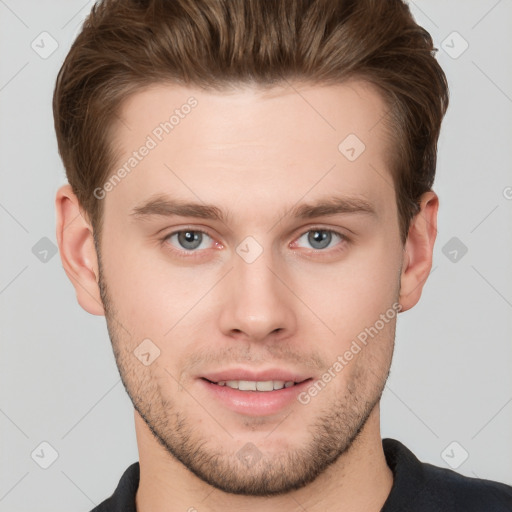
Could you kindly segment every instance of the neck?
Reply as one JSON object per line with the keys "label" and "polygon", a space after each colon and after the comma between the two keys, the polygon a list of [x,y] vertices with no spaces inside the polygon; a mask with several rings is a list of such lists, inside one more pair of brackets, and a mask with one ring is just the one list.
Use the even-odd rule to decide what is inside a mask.
{"label": "neck", "polygon": [[254,497],[229,494],[219,490],[202,481],[165,450],[156,439],[140,416],[135,412],[135,421],[140,463],[140,482],[136,497],[137,512],[159,512],[190,511],[211,512],[215,510],[253,512],[264,510],[268,512],[279,512],[285,509],[291,511],[325,512],[336,511],[367,512],[379,512],[391,490],[393,479],[393,475],[386,462],[380,434],[380,412],[378,404],[374,409],[360,434],[347,451],[321,475],[314,481],[303,488],[283,495],[268,497]]}

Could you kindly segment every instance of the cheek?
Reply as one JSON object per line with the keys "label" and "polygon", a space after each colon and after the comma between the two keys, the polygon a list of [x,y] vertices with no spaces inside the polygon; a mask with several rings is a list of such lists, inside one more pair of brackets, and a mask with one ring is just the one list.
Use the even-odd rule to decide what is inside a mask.
{"label": "cheek", "polygon": [[202,309],[203,303],[201,299],[215,284],[222,274],[222,269],[203,266],[177,266],[166,257],[164,249],[150,248],[120,239],[111,238],[105,246],[102,257],[104,277],[119,320],[125,325],[135,339],[151,338],[162,347],[184,325],[190,328],[197,324],[192,321]]}
{"label": "cheek", "polygon": [[357,335],[360,330],[375,323],[398,299],[399,287],[400,252],[398,244],[394,250],[383,240],[376,240],[371,243],[352,247],[341,261],[331,265],[320,265],[302,264],[293,270],[293,288],[310,308],[335,334],[335,338],[347,339]]}

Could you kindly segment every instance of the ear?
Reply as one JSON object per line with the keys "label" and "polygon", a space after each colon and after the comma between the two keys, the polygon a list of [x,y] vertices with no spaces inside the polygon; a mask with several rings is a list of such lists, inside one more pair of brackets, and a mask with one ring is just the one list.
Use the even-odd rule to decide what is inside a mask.
{"label": "ear", "polygon": [[404,249],[404,257],[401,276],[400,303],[402,307],[401,311],[406,311],[416,305],[420,298],[423,287],[431,271],[434,245],[437,232],[437,215],[439,203],[438,197],[432,190],[423,194],[420,199],[420,211],[412,219]]}
{"label": "ear", "polygon": [[97,255],[94,243],[92,228],[81,208],[77,198],[70,185],[64,185],[58,189],[55,201],[57,221],[56,236],[58,243],[61,259],[65,272],[75,288],[77,299],[82,308],[93,315],[105,315],[100,295],[98,283],[99,276]]}

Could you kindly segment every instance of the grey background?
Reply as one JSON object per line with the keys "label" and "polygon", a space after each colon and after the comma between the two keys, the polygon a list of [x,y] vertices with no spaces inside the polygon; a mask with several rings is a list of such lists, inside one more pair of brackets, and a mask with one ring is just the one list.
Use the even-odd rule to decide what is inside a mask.
{"label": "grey background", "polygon": [[[0,511],[87,511],[112,493],[124,468],[138,458],[130,403],[119,380],[104,320],[81,311],[59,260],[51,251],[55,241],[54,195],[66,178],[56,148],[50,104],[55,77],[78,27],[93,3],[80,0],[0,0],[0,211],[2,258],[0,269],[0,306],[2,331],[0,355]],[[410,3],[417,20],[432,34],[451,87],[451,105],[440,140],[438,175],[435,186],[441,202],[433,271],[418,307],[399,316],[395,359],[382,403],[383,437],[399,438],[421,459],[440,466],[458,465],[459,473],[512,483],[512,270],[512,174],[510,170],[512,141],[512,0],[418,0]],[[41,32],[46,31],[59,43],[55,52],[43,59],[31,46],[38,44],[40,52],[51,50],[51,40]],[[59,455],[47,470],[38,465],[51,462],[51,449],[39,444],[46,440]]]}

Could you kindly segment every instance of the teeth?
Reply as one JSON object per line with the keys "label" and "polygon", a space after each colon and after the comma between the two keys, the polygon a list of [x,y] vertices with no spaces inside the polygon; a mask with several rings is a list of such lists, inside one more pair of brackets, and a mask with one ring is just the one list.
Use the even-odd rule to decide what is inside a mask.
{"label": "teeth", "polygon": [[293,381],[249,381],[242,380],[238,381],[220,381],[216,383],[221,386],[226,386],[234,389],[238,389],[242,391],[269,391],[278,390],[283,388],[287,388],[292,386],[296,383]]}
{"label": "teeth", "polygon": [[[264,381],[260,382],[256,382],[256,389],[259,391],[271,391],[274,389],[280,389],[274,387],[275,385],[273,381]],[[241,389],[240,386],[239,389]]]}
{"label": "teeth", "polygon": [[256,391],[256,384],[258,384],[254,381],[238,381],[238,389],[244,391]]}

